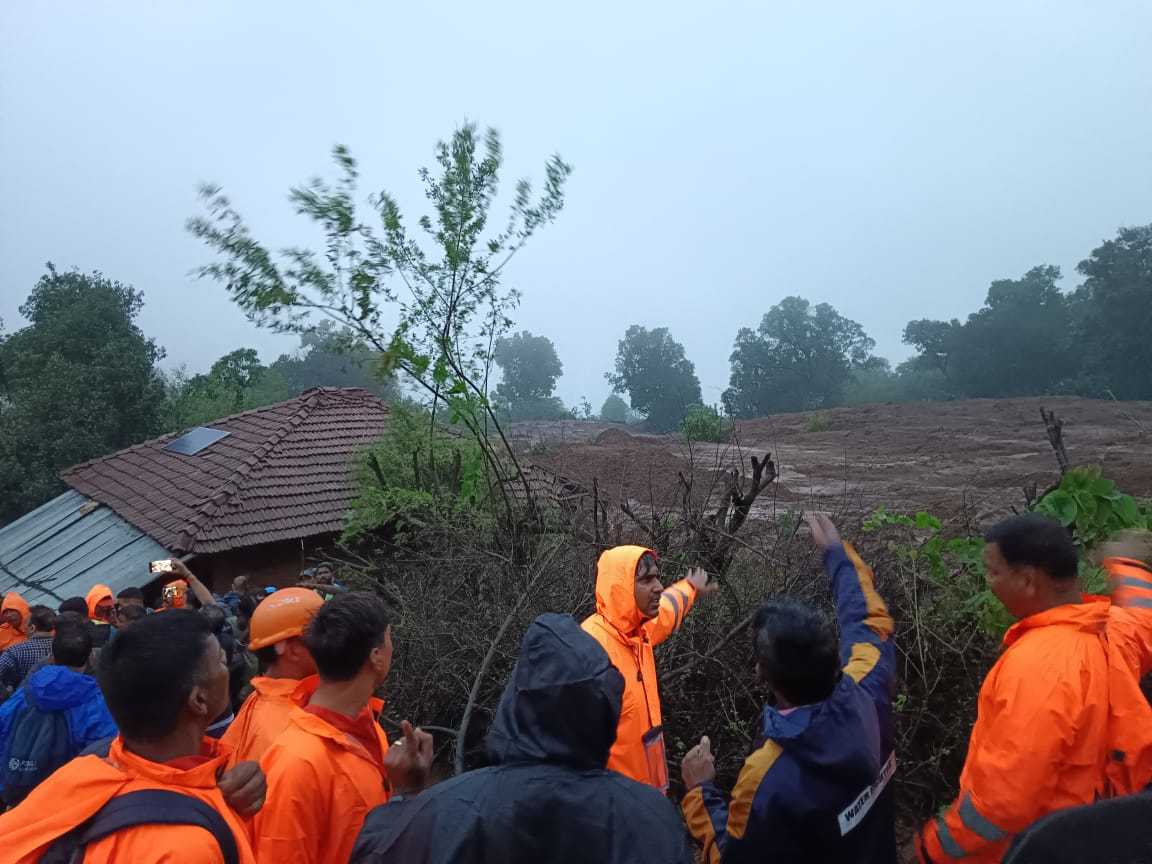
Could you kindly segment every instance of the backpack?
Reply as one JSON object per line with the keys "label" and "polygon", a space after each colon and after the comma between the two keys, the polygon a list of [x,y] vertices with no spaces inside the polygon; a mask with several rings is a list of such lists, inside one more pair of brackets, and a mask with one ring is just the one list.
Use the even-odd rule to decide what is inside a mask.
{"label": "backpack", "polygon": [[83,861],[87,846],[122,830],[143,825],[188,825],[201,827],[212,834],[218,845],[226,864],[239,864],[239,850],[235,837],[223,817],[207,803],[175,791],[160,789],[147,789],[122,794],[111,799],[87,821],[53,842],[40,859],[40,864],[78,864]]}
{"label": "backpack", "polygon": [[8,740],[2,782],[4,804],[10,807],[20,803],[32,790],[74,756],[66,710],[46,711],[37,706],[27,682],[22,685],[26,704],[15,713]]}

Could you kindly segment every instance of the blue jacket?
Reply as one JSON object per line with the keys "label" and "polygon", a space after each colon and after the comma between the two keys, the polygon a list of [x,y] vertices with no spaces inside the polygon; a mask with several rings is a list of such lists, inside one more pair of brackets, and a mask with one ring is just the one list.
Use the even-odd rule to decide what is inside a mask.
{"label": "blue jacket", "polygon": [[842,677],[828,700],[782,713],[770,706],[764,708],[764,731],[744,765],[728,804],[712,782],[691,789],[682,804],[690,831],[703,845],[706,864],[825,862],[841,864],[894,864],[896,858],[892,777],[895,768],[893,700],[895,693],[895,658],[892,640],[893,620],[873,585],[873,574],[849,546],[828,550],[824,561],[832,586],[841,626]]}
{"label": "blue jacket", "polygon": [[[28,678],[27,683],[38,706],[44,711],[65,711],[74,754],[78,755],[87,746],[100,739],[115,736],[118,730],[107,708],[102,694],[93,678],[61,666],[52,665],[43,667]],[[0,765],[7,760],[7,745],[14,718],[26,705],[24,688],[20,686],[0,708]]]}

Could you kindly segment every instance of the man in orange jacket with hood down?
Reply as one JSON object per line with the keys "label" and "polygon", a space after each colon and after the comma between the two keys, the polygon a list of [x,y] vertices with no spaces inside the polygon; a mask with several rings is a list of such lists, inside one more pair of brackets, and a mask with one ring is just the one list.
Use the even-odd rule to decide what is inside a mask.
{"label": "man in orange jacket with hood down", "polygon": [[[218,742],[204,737],[208,723],[220,713],[228,698],[228,677],[224,655],[205,618],[190,610],[148,617],[127,628],[102,651],[97,675],[108,709],[120,730],[106,756],[83,755],[63,766],[31,792],[21,804],[0,817],[0,858],[7,864],[35,864],[48,852],[61,853],[56,841],[72,844],[74,829],[102,822],[118,805],[128,804],[124,827],[91,839],[83,850],[68,844],[66,850],[87,864],[215,864],[255,862],[245,818],[258,809],[263,798],[263,778],[253,763],[224,772],[230,751]],[[175,795],[163,804],[134,801],[134,793],[154,794],[157,790]],[[179,822],[198,808],[203,821]],[[240,807],[240,815],[229,806],[230,801]],[[205,828],[214,824],[219,834]]]}
{"label": "man in orange jacket with hood down", "polygon": [[294,704],[291,697],[301,681],[315,675],[317,669],[315,661],[304,645],[302,637],[307,627],[324,602],[316,592],[304,588],[292,587],[276,591],[256,608],[251,617],[249,647],[256,655],[265,674],[252,678],[253,692],[244,703],[221,740],[235,749],[234,761],[259,760],[286,727]]}
{"label": "man in orange jacket with hood down", "polygon": [[30,606],[21,596],[14,592],[8,592],[0,606],[0,651],[19,643],[26,641],[26,620],[30,610]]}
{"label": "man in orange jacket with hood down", "polygon": [[666,589],[662,585],[656,555],[652,550],[638,546],[619,546],[605,551],[598,560],[596,588],[597,611],[582,623],[581,627],[599,642],[626,682],[616,740],[611,750],[607,767],[635,780],[666,791],[668,776],[653,648],[677,630],[699,594],[711,593],[716,587],[703,569],[695,568],[683,579]]}
{"label": "man in orange jacket with hood down", "polygon": [[[256,850],[259,860],[284,864],[323,864],[347,861],[369,810],[388,801],[394,788],[407,792],[399,778],[389,776],[393,758],[377,717],[384,703],[372,695],[385,681],[391,665],[392,649],[389,613],[382,600],[373,594],[354,592],[337,596],[321,606],[304,633],[304,644],[314,659],[320,676],[303,680],[294,693],[288,726],[260,760],[268,779],[268,800],[255,822]],[[431,735],[415,732],[408,727],[405,738],[414,740],[411,746],[393,745],[393,751],[431,758]]]}
{"label": "man in orange jacket with hood down", "polygon": [[1152,668],[1152,574],[1138,562],[1107,562],[1119,577],[1111,598],[1080,594],[1077,552],[1069,532],[1054,519],[1031,512],[998,523],[986,535],[985,560],[990,588],[1017,622],[1005,633],[1003,652],[983,683],[957,800],[915,838],[915,848],[921,862],[1000,862],[1015,836],[1048,813],[1138,791],[1152,780],[1152,712],[1139,687],[1139,677]]}

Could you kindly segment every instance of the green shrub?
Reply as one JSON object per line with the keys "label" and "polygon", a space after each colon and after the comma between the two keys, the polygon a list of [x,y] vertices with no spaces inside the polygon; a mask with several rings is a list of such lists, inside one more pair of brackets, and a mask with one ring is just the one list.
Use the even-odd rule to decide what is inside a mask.
{"label": "green shrub", "polygon": [[804,431],[808,433],[815,433],[827,431],[831,428],[831,419],[826,413],[817,413],[806,416],[804,422]]}
{"label": "green shrub", "polygon": [[729,440],[730,426],[715,406],[694,405],[689,407],[685,417],[681,424],[681,430],[685,438],[690,441],[701,442],[713,442],[720,443]]}

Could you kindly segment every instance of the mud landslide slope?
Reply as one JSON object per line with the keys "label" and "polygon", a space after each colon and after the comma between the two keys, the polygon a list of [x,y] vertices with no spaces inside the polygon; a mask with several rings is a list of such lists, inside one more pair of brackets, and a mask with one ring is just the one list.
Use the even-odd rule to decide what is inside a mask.
{"label": "mud landslide slope", "polygon": [[732,445],[692,445],[674,436],[649,436],[594,421],[560,421],[516,424],[512,431],[527,464],[538,464],[590,488],[594,477],[609,502],[624,499],[643,505],[670,506],[677,500],[680,474],[695,476],[698,491],[711,486],[718,471],[737,465],[750,474],[749,453],[772,453],[779,470],[779,480],[758,503],[754,516],[769,518],[782,509],[869,509],[882,505],[892,511],[929,510],[948,518],[962,511],[979,520],[997,516],[1022,503],[1021,487],[1034,482],[1042,489],[1055,480],[1058,468],[1040,416],[1041,405],[1055,411],[1064,422],[1064,441],[1072,465],[1098,465],[1124,491],[1141,498],[1152,497],[1152,402],[1126,403],[1063,397],[873,405],[822,411],[829,421],[827,432],[804,431],[810,413],[781,415],[737,422],[738,448]]}

